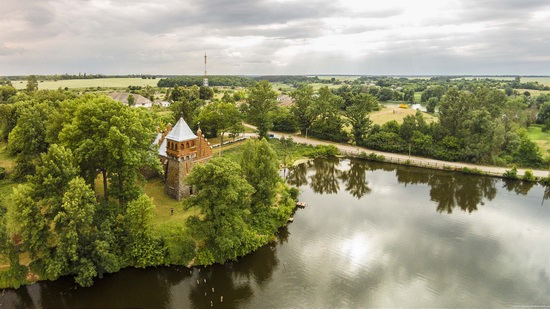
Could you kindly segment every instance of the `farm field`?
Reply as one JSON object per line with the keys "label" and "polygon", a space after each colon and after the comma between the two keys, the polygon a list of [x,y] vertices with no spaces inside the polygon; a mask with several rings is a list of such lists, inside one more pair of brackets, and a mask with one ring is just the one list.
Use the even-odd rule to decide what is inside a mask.
{"label": "farm field", "polygon": [[[399,123],[402,123],[404,118],[409,115],[415,115],[417,111],[411,108],[405,109],[399,108],[398,104],[383,104],[381,110],[370,113],[370,118],[373,124],[377,124],[382,125],[389,121],[395,120]],[[438,118],[427,113],[423,113],[424,117],[429,124],[434,121]]]}
{"label": "farm field", "polygon": [[522,94],[527,91],[529,92],[532,97],[534,97],[538,96],[542,94],[550,94],[550,91],[544,90],[540,91],[542,90],[523,89],[515,89],[521,94]]}
{"label": "farm field", "polygon": [[[44,90],[54,90],[60,88],[78,89],[103,87],[104,88],[126,88],[129,86],[151,86],[156,87],[159,79],[126,78],[102,78],[100,79],[79,79],[69,80],[47,81],[39,82],[38,85],[39,89]],[[26,79],[21,81],[13,81],[12,83],[15,88],[20,89],[24,89],[27,83]]]}
{"label": "farm field", "polygon": [[[541,84],[548,86],[550,86],[550,76],[544,76],[540,77],[521,77],[521,81],[524,82],[533,82],[538,81],[540,85]],[[496,76],[492,77],[465,77],[466,80],[470,80],[475,78],[480,79],[487,79],[508,80],[513,80],[516,78],[514,77],[503,77]]]}

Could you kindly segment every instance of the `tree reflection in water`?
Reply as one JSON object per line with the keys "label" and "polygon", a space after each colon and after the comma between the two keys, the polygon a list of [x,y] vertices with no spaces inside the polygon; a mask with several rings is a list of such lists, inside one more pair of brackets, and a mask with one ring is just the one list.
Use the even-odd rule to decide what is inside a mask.
{"label": "tree reflection in water", "polygon": [[346,191],[358,199],[360,199],[371,192],[371,189],[367,180],[367,172],[369,169],[369,165],[364,162],[357,160],[349,160],[349,166],[350,164],[349,170],[343,171],[341,174],[341,179],[345,186]]}
{"label": "tree reflection in water", "polygon": [[[319,158],[291,168],[288,173],[287,182],[297,187],[309,184],[310,188],[316,193],[323,194],[336,194],[339,190],[340,184],[344,184],[344,189],[359,200],[371,192],[367,178],[367,171],[374,172],[378,170],[389,171],[395,171],[398,183],[406,185],[426,184],[430,186],[430,199],[437,203],[437,211],[451,214],[456,207],[470,213],[477,210],[480,205],[484,205],[485,200],[491,201],[495,198],[497,191],[496,186],[497,178],[437,170],[432,170],[375,162],[364,161],[355,159]],[[504,180],[504,188],[519,194],[526,195],[535,184],[527,182],[514,180]],[[547,189],[544,199],[547,199],[550,194]]]}
{"label": "tree reflection in water", "polygon": [[313,160],[313,167],[315,172],[310,178],[310,186],[315,193],[324,194],[334,194],[338,192],[339,188],[339,179],[342,173],[339,168],[339,164],[340,160],[334,156],[330,158],[320,158]]}
{"label": "tree reflection in water", "polygon": [[[358,160],[350,160],[345,162],[350,165],[348,170],[342,170],[341,161],[337,158],[333,157],[331,158],[320,158],[292,167],[289,171],[286,179],[289,184],[298,187],[309,184],[310,188],[316,193],[323,194],[336,194],[339,190],[341,181],[345,186],[345,190],[355,197],[359,199],[371,192],[368,181],[366,179],[366,171],[369,170],[369,166],[366,162]],[[313,172],[308,181],[308,170],[312,169]]]}
{"label": "tree reflection in water", "polygon": [[437,203],[437,211],[440,212],[452,213],[453,209],[458,207],[462,210],[470,213],[477,210],[478,205],[484,205],[484,199],[493,200],[497,192],[495,185],[496,179],[491,177],[467,175],[456,172],[450,172],[431,170],[423,170],[418,168],[408,167],[396,167],[396,173],[398,182],[406,185],[411,184],[428,184],[430,187],[430,196],[431,200]]}

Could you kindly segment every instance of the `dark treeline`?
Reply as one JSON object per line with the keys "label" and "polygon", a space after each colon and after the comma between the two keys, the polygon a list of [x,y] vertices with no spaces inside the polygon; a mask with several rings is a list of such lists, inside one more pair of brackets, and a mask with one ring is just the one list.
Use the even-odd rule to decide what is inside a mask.
{"label": "dark treeline", "polygon": [[[237,76],[218,76],[208,76],[208,82],[210,86],[217,86],[240,87],[246,87],[250,86],[254,83],[254,79],[249,77]],[[173,87],[176,85],[181,86],[185,86],[189,87],[194,85],[199,86],[203,86],[203,76],[179,76],[175,77],[165,78],[159,80],[158,85],[160,87]]]}

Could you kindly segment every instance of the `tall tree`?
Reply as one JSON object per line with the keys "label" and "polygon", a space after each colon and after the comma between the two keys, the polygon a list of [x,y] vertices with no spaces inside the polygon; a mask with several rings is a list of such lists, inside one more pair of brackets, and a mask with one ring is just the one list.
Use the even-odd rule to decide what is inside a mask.
{"label": "tall tree", "polygon": [[200,245],[197,257],[197,262],[208,265],[214,263],[236,258],[258,247],[262,242],[262,238],[257,236],[247,222],[249,218],[251,195],[255,189],[243,178],[241,169],[239,165],[225,158],[214,158],[207,163],[195,166],[187,179],[187,183],[195,187],[198,193],[188,198],[188,205],[197,207],[202,211],[202,216],[193,216],[188,221],[190,230],[196,239],[200,240]]}
{"label": "tall tree", "polygon": [[346,118],[348,122],[352,127],[352,134],[356,145],[363,145],[365,137],[372,123],[369,118],[369,113],[374,110],[378,108],[378,103],[375,97],[369,94],[362,93],[355,95],[351,98],[351,105],[346,108],[343,113]]}
{"label": "tall tree", "polygon": [[[220,144],[223,144],[224,135],[228,132],[242,131],[242,116],[235,104],[221,101],[214,102],[202,108],[197,119],[203,131],[212,136],[220,135]],[[220,156],[221,154],[221,146],[220,148]]]}
{"label": "tall tree", "polygon": [[294,104],[291,109],[297,121],[299,129],[302,134],[306,134],[306,130],[310,129],[311,126],[317,116],[317,111],[314,106],[314,95],[313,86],[305,84],[300,84],[297,89],[292,92],[291,96],[294,100]]}
{"label": "tall tree", "polygon": [[26,88],[27,92],[33,92],[37,90],[38,90],[38,83],[37,78],[35,75],[32,75],[28,76]]}
{"label": "tall tree", "polygon": [[262,80],[249,88],[249,93],[246,108],[249,117],[258,127],[259,134],[260,138],[264,137],[267,138],[267,132],[272,129],[273,125],[271,118],[269,116],[269,112],[275,108],[277,95],[275,91],[272,88],[270,83],[266,80]]}
{"label": "tall tree", "polygon": [[138,196],[139,192],[137,185],[138,169],[144,166],[151,166],[157,168],[159,163],[151,143],[155,132],[153,120],[148,112],[140,109],[132,109],[105,96],[89,97],[86,104],[79,106],[71,123],[65,126],[60,134],[60,141],[72,150],[83,176],[89,184],[93,185],[99,172],[103,177],[104,199],[108,199],[110,191],[118,199],[121,206]]}
{"label": "tall tree", "polygon": [[260,141],[248,140],[243,147],[243,153],[241,161],[241,166],[243,173],[245,179],[251,184],[255,191],[252,195],[252,201],[253,209],[263,209],[272,206],[275,197],[276,189],[276,185],[281,179],[278,173],[278,158],[276,153],[265,138]]}
{"label": "tall tree", "polygon": [[154,214],[154,205],[151,199],[145,195],[141,195],[139,198],[129,203],[125,216],[125,224],[127,236],[126,242],[127,248],[126,252],[128,260],[131,264],[141,268],[152,265],[158,265],[163,261],[164,253],[160,243],[160,239],[155,233],[153,224]]}

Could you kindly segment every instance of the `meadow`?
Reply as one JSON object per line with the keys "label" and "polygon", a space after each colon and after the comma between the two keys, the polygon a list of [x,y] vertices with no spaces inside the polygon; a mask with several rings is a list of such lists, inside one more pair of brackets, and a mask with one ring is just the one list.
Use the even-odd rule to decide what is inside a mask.
{"label": "meadow", "polygon": [[543,156],[549,156],[550,154],[550,132],[542,132],[542,125],[531,125],[528,130],[529,138],[537,144],[541,150]]}
{"label": "meadow", "polygon": [[[39,81],[38,86],[40,90],[54,90],[60,88],[78,89],[95,88],[99,87],[104,88],[126,88],[129,86],[150,86],[157,87],[158,79],[127,78],[101,78],[99,79],[83,79],[48,81]],[[11,82],[16,89],[25,89],[27,82],[26,80],[25,80]]]}
{"label": "meadow", "polygon": [[[403,123],[403,119],[407,116],[416,114],[416,110],[409,108],[405,109],[399,108],[398,104],[389,103],[391,104],[381,104],[382,108],[380,111],[371,112],[370,116],[370,120],[375,124],[383,125],[385,123],[394,120],[399,123]],[[433,122],[438,118],[428,113],[423,113],[424,119],[429,123]]]}

